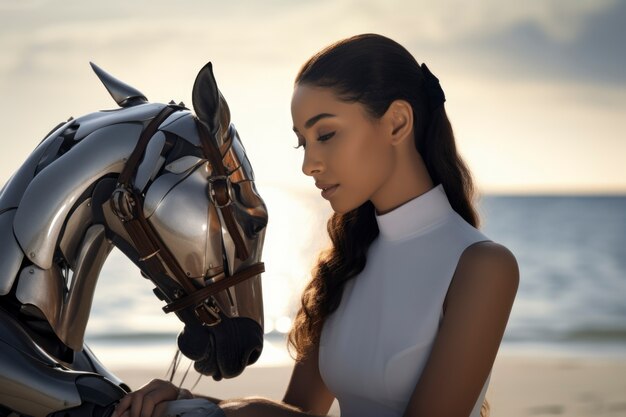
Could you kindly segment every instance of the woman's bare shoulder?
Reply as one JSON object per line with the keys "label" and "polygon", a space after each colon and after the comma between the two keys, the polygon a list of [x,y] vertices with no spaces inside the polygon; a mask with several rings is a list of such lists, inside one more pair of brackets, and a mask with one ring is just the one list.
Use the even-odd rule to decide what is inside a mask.
{"label": "woman's bare shoulder", "polygon": [[513,253],[505,246],[499,243],[491,241],[481,241],[468,246],[463,253],[459,261],[459,268],[478,268],[482,267],[511,268],[517,268],[517,261]]}
{"label": "woman's bare shoulder", "polygon": [[510,294],[515,294],[519,284],[519,269],[517,261],[513,253],[504,245],[491,241],[483,241],[472,244],[465,249],[460,258],[450,287],[450,291],[458,290],[459,293],[470,294],[496,288],[501,291],[505,290]]}

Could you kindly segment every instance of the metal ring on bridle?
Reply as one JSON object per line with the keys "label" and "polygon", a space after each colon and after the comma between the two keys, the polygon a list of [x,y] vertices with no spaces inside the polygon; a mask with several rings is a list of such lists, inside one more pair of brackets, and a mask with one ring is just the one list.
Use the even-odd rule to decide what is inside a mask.
{"label": "metal ring on bridle", "polygon": [[[221,208],[228,206],[232,203],[231,184],[230,178],[226,175],[216,175],[208,178],[208,194],[211,201],[216,207]],[[218,201],[218,199],[223,196],[227,196],[227,201]]]}

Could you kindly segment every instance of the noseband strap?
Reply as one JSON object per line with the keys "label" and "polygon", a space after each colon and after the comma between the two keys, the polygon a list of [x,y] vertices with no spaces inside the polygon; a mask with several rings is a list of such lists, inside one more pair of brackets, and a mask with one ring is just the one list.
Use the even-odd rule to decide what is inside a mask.
{"label": "noseband strap", "polygon": [[167,313],[181,310],[185,308],[199,304],[221,291],[264,272],[265,270],[263,263],[256,263],[246,269],[231,276],[222,279],[208,286],[198,290],[167,305],[162,309]]}
{"label": "noseband strap", "polygon": [[[118,179],[117,187],[111,198],[112,209],[121,221],[132,240],[142,263],[148,274],[154,281],[165,275],[169,276],[182,287],[184,293],[167,294],[172,301],[163,308],[166,313],[175,312],[193,306],[200,306],[194,310],[201,321],[208,325],[218,324],[220,318],[213,306],[209,306],[204,302],[217,293],[265,271],[263,262],[256,263],[232,275],[198,289],[190,281],[168,248],[162,241],[144,216],[140,191],[135,189],[132,183],[132,178],[149,141],[164,121],[173,113],[186,108],[176,105],[168,105],[155,116],[142,132],[135,148],[129,157]],[[244,260],[248,258],[249,253],[235,221],[230,198],[230,185],[226,171],[222,161],[222,157],[216,144],[209,136],[208,128],[200,120],[195,119],[204,153],[212,167],[208,188],[209,197],[220,210],[229,233],[235,243],[237,258]]]}

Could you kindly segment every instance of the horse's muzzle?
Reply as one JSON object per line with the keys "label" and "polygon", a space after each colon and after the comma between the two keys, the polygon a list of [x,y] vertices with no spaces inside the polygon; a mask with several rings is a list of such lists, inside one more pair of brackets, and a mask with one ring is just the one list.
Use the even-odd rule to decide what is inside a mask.
{"label": "horse's muzzle", "polygon": [[178,347],[184,355],[195,362],[193,367],[201,374],[211,376],[216,380],[235,377],[241,374],[246,367],[256,362],[262,352],[263,344],[263,329],[257,322],[251,319],[242,317],[228,318],[224,316],[219,324],[210,327],[197,324],[186,324],[184,329],[178,336]]}

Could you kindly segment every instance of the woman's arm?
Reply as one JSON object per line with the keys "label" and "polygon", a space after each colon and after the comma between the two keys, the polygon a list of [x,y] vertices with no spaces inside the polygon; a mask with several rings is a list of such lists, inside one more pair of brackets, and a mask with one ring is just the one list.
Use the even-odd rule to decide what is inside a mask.
{"label": "woman's arm", "polygon": [[160,415],[165,406],[165,402],[177,399],[204,398],[219,405],[228,417],[317,417],[326,415],[332,404],[334,397],[326,387],[319,372],[318,361],[318,350],[316,346],[305,359],[297,362],[294,367],[288,387],[282,402],[259,397],[249,397],[223,400],[203,395],[193,394],[185,389],[180,389],[168,381],[156,379],[124,397],[117,406],[115,412],[111,417],[148,417]]}
{"label": "woman's arm", "polygon": [[319,369],[319,346],[315,345],[305,359],[296,362],[284,397],[283,402],[291,405],[308,412],[326,415],[331,407],[335,397],[326,386],[321,376]]}
{"label": "woman's arm", "polygon": [[462,254],[447,295],[447,307],[429,357],[404,413],[404,417],[442,416],[457,417],[467,417],[474,407],[494,362],[512,307],[519,283],[519,270],[514,256],[506,247],[492,242],[482,242],[470,246]]}
{"label": "woman's arm", "polygon": [[218,404],[224,409],[226,417],[315,417],[326,416],[332,404],[334,397],[324,383],[320,375],[318,358],[319,350],[317,344],[305,358],[297,362],[294,367],[289,384],[282,402],[277,402],[259,397],[249,397],[241,399],[227,400]]}
{"label": "woman's arm", "polygon": [[328,390],[320,375],[318,358],[320,348],[316,345],[304,359],[296,362],[285,394],[282,403],[259,397],[249,397],[238,399],[231,399],[220,402],[219,406],[223,408],[227,417],[315,417],[326,416],[334,400],[333,394]]}

